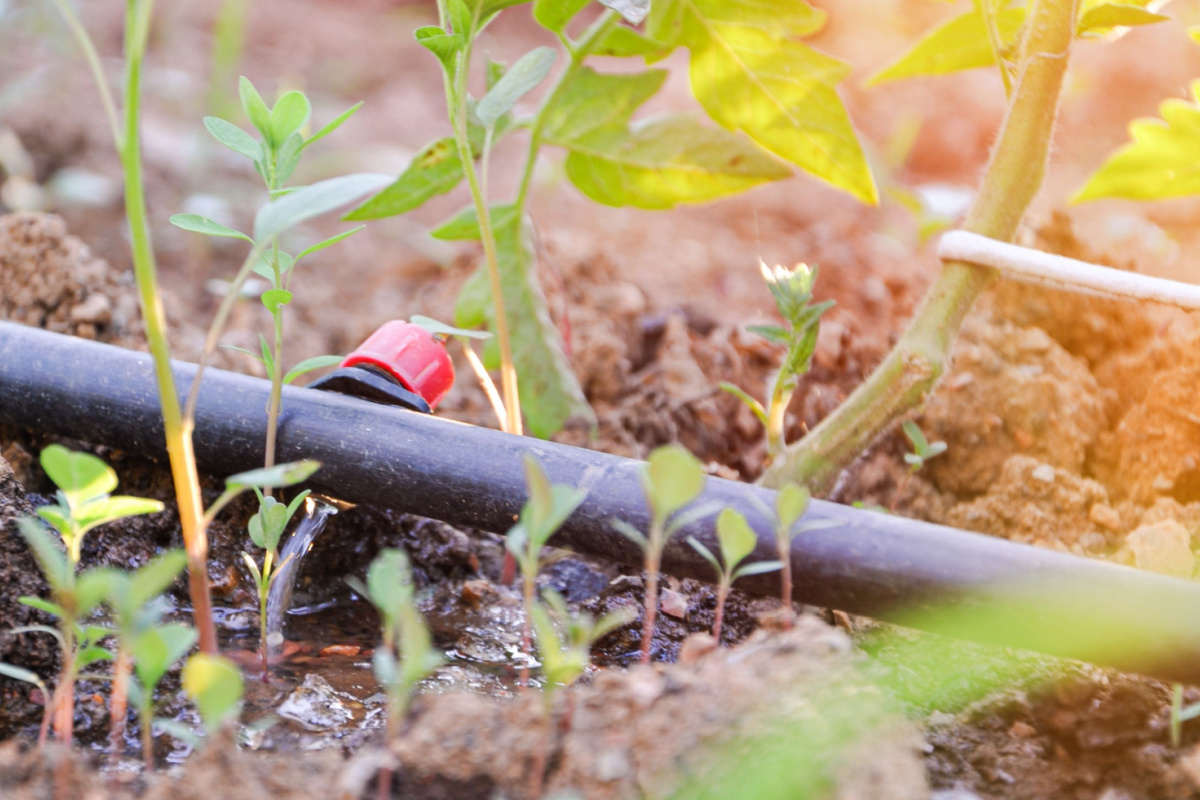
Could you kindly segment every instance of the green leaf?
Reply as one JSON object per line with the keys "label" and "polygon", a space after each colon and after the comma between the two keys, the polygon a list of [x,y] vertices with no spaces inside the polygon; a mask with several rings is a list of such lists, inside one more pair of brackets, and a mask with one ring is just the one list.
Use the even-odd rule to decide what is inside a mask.
{"label": "green leaf", "polygon": [[362,100],[333,119],[312,136],[305,140],[303,147],[307,147],[332,133],[348,120],[363,104]]}
{"label": "green leaf", "polygon": [[645,534],[638,530],[628,523],[620,519],[612,519],[611,523],[615,530],[632,541],[644,550],[649,547],[649,541]]}
{"label": "green leaf", "polygon": [[42,525],[30,518],[26,517],[20,519],[18,523],[20,531],[33,552],[45,578],[56,596],[70,585],[72,568],[65,553],[55,544]]}
{"label": "green leaf", "polygon": [[736,580],[743,577],[775,571],[782,569],[783,563],[777,560],[769,560],[747,564],[735,570],[732,577]]}
{"label": "green leaf", "polygon": [[232,662],[222,656],[205,653],[198,653],[189,658],[182,671],[182,686],[199,711],[209,735],[214,735],[230,717],[236,714],[244,686],[241,672]]}
{"label": "green leaf", "polygon": [[139,606],[162,594],[175,580],[186,565],[187,561],[186,553],[180,549],[172,549],[154,559],[134,573],[131,585],[131,599]]}
{"label": "green leaf", "polygon": [[282,289],[272,289],[263,292],[260,299],[264,307],[273,315],[277,314],[281,308],[291,302],[293,298],[293,294],[289,291]]}
{"label": "green leaf", "polygon": [[[476,207],[472,204],[455,213],[450,219],[433,228],[429,233],[432,238],[451,241],[466,240],[478,241],[482,239]],[[516,207],[512,204],[492,205],[488,211],[494,229],[505,227],[515,223]]]}
{"label": "green leaf", "polygon": [[765,182],[790,177],[791,171],[748,141],[724,130],[702,126],[690,117],[673,116],[649,121],[629,129],[610,129],[598,132],[572,145],[566,163],[567,176],[578,189],[595,201],[614,206],[631,206],[647,209],[666,209],[680,203],[700,203],[740,192]]}
{"label": "green leaf", "polygon": [[296,133],[308,122],[311,115],[311,104],[303,93],[296,91],[289,91],[279,98],[270,114],[270,126],[272,134],[272,140],[277,143],[285,143],[289,137]]}
{"label": "green leaf", "polygon": [[301,361],[286,373],[283,380],[284,384],[289,384],[302,375],[315,370],[340,364],[344,357],[333,355],[324,355],[309,358]]}
{"label": "green leaf", "polygon": [[45,684],[37,674],[29,670],[10,664],[0,662],[0,675],[13,679],[29,683],[41,689],[45,695],[47,691]]}
{"label": "green leaf", "polygon": [[109,493],[117,487],[117,474],[102,460],[91,454],[71,451],[60,445],[54,444],[43,449],[40,455],[40,464],[47,475],[62,492],[71,507],[75,508],[89,501]]}
{"label": "green leaf", "polygon": [[903,431],[913,447],[914,451],[917,455],[922,456],[928,451],[928,440],[915,422],[911,420],[905,420],[902,424]]}
{"label": "green leaf", "polygon": [[72,536],[73,520],[70,510],[57,505],[39,507],[34,511],[38,516],[49,523],[63,536],[64,540]]}
{"label": "green leaf", "polygon": [[[1110,156],[1070,202],[1076,203],[1104,198],[1121,198],[1141,200],[1155,200],[1200,194],[1200,103],[1171,98],[1160,104],[1161,119],[1137,119],[1129,125],[1132,141]],[[1200,102],[1200,80],[1191,86],[1193,97]]]}
{"label": "green leaf", "polygon": [[345,216],[346,220],[366,220],[394,216],[418,207],[432,197],[448,192],[460,182],[464,174],[454,137],[446,137],[432,142],[420,151],[396,180],[377,194]]}
{"label": "green leaf", "polygon": [[203,120],[204,126],[217,141],[229,148],[257,162],[263,158],[262,148],[258,141],[237,126],[221,118],[206,115]]}
{"label": "green leaf", "polygon": [[587,5],[588,0],[535,0],[533,10],[533,16],[539,24],[554,33],[562,33],[572,18]]}
{"label": "green leaf", "polygon": [[237,474],[226,479],[226,489],[277,488],[296,484],[308,479],[320,466],[319,462],[312,460],[302,460],[249,471]]}
{"label": "green leaf", "polygon": [[1083,9],[1077,29],[1078,35],[1096,37],[1108,35],[1115,28],[1147,25],[1169,20],[1170,17],[1156,13],[1142,6],[1132,4],[1112,3],[1105,2]]}
{"label": "green leaf", "polygon": [[247,77],[241,76],[239,80],[239,94],[243,109],[247,117],[263,137],[271,145],[275,144],[271,141],[270,111],[253,85]]}
{"label": "green leaf", "polygon": [[275,186],[282,186],[291,176],[299,162],[304,145],[304,140],[300,132],[294,132],[287,137],[279,151],[276,166]]}
{"label": "green leaf", "polygon": [[92,664],[102,660],[111,660],[113,656],[112,652],[105,648],[98,646],[92,646],[81,649],[76,653],[75,666],[76,670],[81,670]]}
{"label": "green leaf", "polygon": [[[562,428],[569,420],[579,419],[594,423],[594,415],[564,353],[561,334],[550,318],[545,299],[537,280],[530,232],[525,221],[514,214],[503,217],[497,214],[493,219],[501,281],[518,378],[519,394],[529,433],[544,439]],[[489,302],[483,312],[491,328],[495,313]],[[475,286],[490,294],[489,282],[485,275]],[[456,307],[456,323],[463,327],[470,327],[459,314]]]}
{"label": "green leaf", "polygon": [[480,340],[492,339],[492,334],[485,331],[466,329],[454,327],[422,315],[413,315],[410,319],[411,323],[420,326],[434,336],[439,338],[462,337]]}
{"label": "green leaf", "polygon": [[742,513],[732,508],[726,508],[718,516],[716,524],[718,542],[720,546],[722,559],[726,570],[733,571],[747,557],[752,553],[757,545],[757,537]]}
{"label": "green leaf", "polygon": [[879,195],[848,115],[836,91],[836,84],[850,73],[849,65],[806,46],[796,38],[813,34],[823,26],[826,14],[799,0],[664,0],[653,5],[647,35],[672,44],[676,39],[690,49],[690,78],[693,93],[713,120],[728,129],[742,131],[764,148],[867,203],[876,203]]}
{"label": "green leaf", "polygon": [[344,240],[364,229],[366,225],[360,225],[330,237],[301,251],[292,261],[292,265],[309,255],[318,252]]}
{"label": "green leaf", "polygon": [[140,682],[152,695],[154,688],[174,663],[184,656],[197,639],[197,633],[192,627],[179,623],[170,623],[165,625],[151,627],[138,636],[134,646],[135,660],[134,668]]}
{"label": "green leaf", "polygon": [[241,239],[247,241],[252,241],[249,236],[220,224],[210,219],[194,214],[175,214],[168,220],[174,225],[182,229],[210,236]]}
{"label": "green leaf", "polygon": [[[871,86],[888,81],[919,76],[932,76],[994,65],[996,60],[985,20],[978,7],[937,26],[918,41],[911,49],[870,77],[864,85]],[[996,9],[996,27],[1004,45],[1011,45],[1025,20],[1025,10],[1022,6]]]}
{"label": "green leaf", "polygon": [[722,578],[724,573],[721,563],[708,547],[694,537],[689,536],[686,541],[695,550],[712,566],[718,578]]}
{"label": "green leaf", "polygon": [[625,26],[617,26],[610,29],[601,39],[593,51],[593,55],[621,57],[640,56],[651,61],[660,59],[670,52],[673,47],[653,39]]}
{"label": "green leaf", "polygon": [[83,531],[127,517],[160,512],[165,507],[160,501],[144,498],[128,496],[114,496],[91,501],[76,510],[76,522]]}
{"label": "green leaf", "polygon": [[787,345],[791,343],[791,331],[786,328],[775,325],[750,325],[746,327],[747,332],[755,334],[775,343]]}
{"label": "green leaf", "polygon": [[476,115],[486,128],[494,125],[499,118],[513,107],[519,99],[543,81],[548,74],[557,56],[557,52],[552,48],[542,46],[528,52],[517,61],[479,102],[476,107]]}
{"label": "green leaf", "polygon": [[[450,32],[461,35],[464,39],[471,33],[473,10],[468,5],[467,0],[446,0],[447,18],[450,24]],[[479,0],[472,0],[471,6],[476,5]]]}
{"label": "green leaf", "polygon": [[390,627],[395,625],[405,604],[411,601],[413,591],[411,569],[408,558],[402,550],[388,548],[381,551],[368,567],[367,584],[367,597],[385,619],[385,626]]}
{"label": "green leaf", "polygon": [[585,66],[574,72],[543,113],[543,138],[546,142],[566,147],[585,141],[596,134],[615,128],[622,129],[627,125],[633,113],[660,89],[668,74],[665,70],[650,70],[632,74],[601,74]]}
{"label": "green leaf", "polygon": [[776,511],[781,527],[785,530],[790,531],[795,522],[801,518],[808,508],[810,500],[810,494],[807,488],[793,483],[788,483],[778,491],[776,498]]}
{"label": "green leaf", "polygon": [[[33,608],[61,619],[65,617],[65,609],[61,606],[48,600],[42,598],[26,596],[21,596],[18,601],[21,604]],[[12,629],[8,632],[17,633],[17,629]]]}
{"label": "green leaf", "polygon": [[388,184],[392,180],[389,176],[369,173],[358,173],[325,180],[296,190],[270,203],[261,209],[256,216],[254,228],[254,240],[264,242],[298,224],[347,204]]}
{"label": "green leaf", "polygon": [[417,28],[414,32],[414,36],[417,42],[430,51],[438,58],[447,74],[453,75],[455,67],[455,55],[464,47],[466,39],[460,32],[450,33],[437,26],[424,26]]}
{"label": "green leaf", "polygon": [[643,486],[656,516],[663,520],[696,498],[703,489],[706,479],[706,475],[699,461],[688,451],[678,444],[660,446],[650,454],[643,475]]}

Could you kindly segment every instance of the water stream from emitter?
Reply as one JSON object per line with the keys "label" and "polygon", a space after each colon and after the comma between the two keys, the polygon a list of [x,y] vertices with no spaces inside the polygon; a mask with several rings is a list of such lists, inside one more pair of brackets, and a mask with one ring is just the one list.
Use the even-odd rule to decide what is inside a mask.
{"label": "water stream from emitter", "polygon": [[314,539],[323,529],[328,518],[338,511],[337,507],[320,499],[311,496],[306,499],[304,515],[294,532],[279,553],[281,566],[270,588],[267,606],[267,645],[273,651],[277,650],[284,642],[284,621],[291,603],[295,582],[299,573],[300,562],[311,547]]}

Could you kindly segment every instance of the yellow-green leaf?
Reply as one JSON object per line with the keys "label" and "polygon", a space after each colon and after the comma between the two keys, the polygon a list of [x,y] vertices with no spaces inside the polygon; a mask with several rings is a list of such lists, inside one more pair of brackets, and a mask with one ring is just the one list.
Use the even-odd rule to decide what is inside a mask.
{"label": "yellow-green leaf", "polygon": [[791,171],[752,143],[723,129],[702,126],[691,117],[674,116],[650,121],[632,128],[603,130],[571,145],[565,171],[573,184],[592,199],[608,205],[658,209],[669,208],[679,203],[699,203],[740,192],[762,183],[791,176]]}
{"label": "yellow-green leaf", "polygon": [[726,128],[744,132],[765,149],[866,202],[876,203],[878,192],[854,130],[835,86],[850,73],[850,66],[796,40],[818,31],[826,15],[801,0],[666,0],[654,6],[647,34],[660,41],[681,43],[691,52],[690,77],[693,93],[713,120]]}
{"label": "yellow-green leaf", "polygon": [[696,498],[703,489],[706,479],[703,467],[694,455],[680,445],[673,444],[660,447],[650,453],[643,477],[643,482],[647,496],[657,516],[664,519]]}
{"label": "yellow-green leaf", "polygon": [[652,70],[631,74],[602,74],[586,66],[576,70],[543,113],[543,140],[549,143],[568,147],[587,138],[601,130],[625,127],[636,110],[660,89],[667,75],[665,70]]}
{"label": "yellow-green leaf", "polygon": [[420,151],[395,181],[344,217],[348,220],[363,220],[383,218],[398,215],[421,205],[433,196],[446,193],[455,187],[463,177],[462,163],[453,137],[446,137],[432,142]]}
{"label": "yellow-green leaf", "polygon": [[1119,3],[1102,3],[1086,10],[1082,13],[1077,30],[1079,36],[1106,36],[1116,28],[1146,25],[1168,20],[1167,16],[1157,13],[1138,5]]}
{"label": "yellow-green leaf", "polygon": [[[877,72],[866,81],[867,86],[897,79],[948,74],[953,72],[995,65],[996,59],[989,37],[986,21],[977,8],[953,18],[931,30],[903,55]],[[1011,46],[1025,18],[1025,9],[1021,7],[996,9],[996,27],[1004,45]]]}
{"label": "yellow-green leaf", "polygon": [[[1150,200],[1187,196],[1200,194],[1200,103],[1168,98],[1160,107],[1162,119],[1138,119],[1129,125],[1132,140],[1111,156],[1072,199],[1075,203],[1104,198],[1119,198]],[[1200,101],[1200,80],[1192,84],[1193,95]]]}

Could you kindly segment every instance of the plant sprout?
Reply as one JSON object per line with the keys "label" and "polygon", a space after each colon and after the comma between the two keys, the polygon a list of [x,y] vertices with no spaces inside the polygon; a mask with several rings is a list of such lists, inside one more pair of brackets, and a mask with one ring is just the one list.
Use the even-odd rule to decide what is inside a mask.
{"label": "plant sprout", "polygon": [[911,420],[905,420],[902,424],[902,429],[911,446],[912,450],[904,454],[904,462],[910,466],[896,491],[889,511],[894,511],[895,507],[913,475],[922,469],[928,461],[944,453],[948,447],[944,441],[937,441],[930,443],[917,424]]}
{"label": "plant sprout", "polygon": [[810,494],[806,488],[790,482],[777,491],[774,509],[758,500],[759,510],[773,522],[775,540],[781,572],[781,605],[787,612],[783,624],[790,629],[792,622],[791,610],[792,606],[793,578],[791,560],[791,549],[793,540],[802,533],[836,526],[842,523],[833,520],[815,521],[797,525],[806,512],[810,502]]}
{"label": "plant sprout", "polygon": [[269,681],[269,646],[267,626],[268,622],[268,601],[271,587],[284,565],[279,559],[278,546],[283,533],[296,512],[309,496],[310,490],[299,492],[288,505],[278,501],[255,488],[260,504],[258,512],[249,519],[248,532],[253,543],[263,551],[261,569],[249,553],[243,552],[241,557],[253,576],[258,594],[259,604],[261,677],[264,682]]}
{"label": "plant sprout", "polygon": [[682,527],[712,513],[714,509],[702,507],[685,512],[681,511],[702,492],[707,477],[700,463],[691,453],[678,445],[665,445],[652,452],[641,474],[643,490],[652,514],[649,532],[644,534],[621,519],[613,520],[614,528],[643,548],[645,557],[644,568],[646,574],[645,607],[641,648],[642,663],[649,663],[658,602],[658,583],[662,551],[670,537]]}
{"label": "plant sprout", "polygon": [[688,537],[687,542],[712,565],[718,576],[717,602],[712,634],[719,644],[723,625],[724,609],[729,591],[734,581],[741,577],[779,570],[784,562],[777,560],[755,562],[739,566],[754,550],[757,545],[757,536],[750,527],[743,514],[731,508],[726,508],[717,517],[716,530],[720,553],[719,559],[711,550],[694,537]]}
{"label": "plant sprout", "polygon": [[[375,677],[388,696],[387,736],[389,741],[397,738],[413,691],[417,685],[443,663],[444,658],[433,646],[429,630],[415,602],[410,563],[405,553],[396,549],[384,549],[369,567],[366,586],[356,578],[347,578],[347,583],[360,595],[370,600],[380,614],[383,640],[374,652],[373,667]],[[392,772],[390,768],[381,768],[379,778],[379,797],[387,797],[391,782]]]}
{"label": "plant sprout", "polygon": [[747,330],[786,347],[786,352],[779,368],[771,381],[771,389],[765,406],[738,387],[728,382],[720,383],[721,388],[742,400],[765,427],[768,465],[783,452],[785,445],[786,412],[800,378],[809,371],[818,336],[820,317],[835,304],[832,300],[812,305],[812,292],[818,273],[817,268],[801,263],[790,269],[779,266],[772,268],[760,261],[760,269],[778,310],[788,325],[747,326]]}
{"label": "plant sprout", "polygon": [[[522,634],[522,652],[532,658],[532,616],[536,601],[536,581],[541,561],[541,553],[549,539],[584,500],[587,495],[586,490],[551,484],[539,462],[533,456],[525,455],[524,465],[529,498],[522,509],[518,523],[507,534],[506,551],[513,556],[522,574],[525,617]],[[528,686],[529,668],[527,660],[522,666],[521,683]]]}

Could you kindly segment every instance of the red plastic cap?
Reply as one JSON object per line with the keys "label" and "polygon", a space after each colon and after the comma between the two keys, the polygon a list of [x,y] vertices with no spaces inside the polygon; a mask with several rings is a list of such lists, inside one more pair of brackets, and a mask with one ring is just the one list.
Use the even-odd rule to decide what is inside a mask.
{"label": "red plastic cap", "polygon": [[367,363],[382,369],[393,376],[407,389],[419,395],[434,409],[451,388],[455,375],[454,367],[444,344],[423,328],[415,324],[395,319],[382,326],[340,363],[343,368]]}

